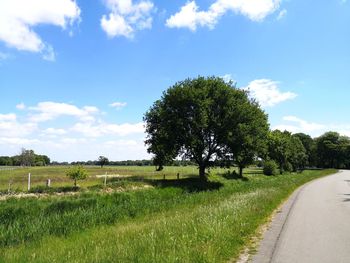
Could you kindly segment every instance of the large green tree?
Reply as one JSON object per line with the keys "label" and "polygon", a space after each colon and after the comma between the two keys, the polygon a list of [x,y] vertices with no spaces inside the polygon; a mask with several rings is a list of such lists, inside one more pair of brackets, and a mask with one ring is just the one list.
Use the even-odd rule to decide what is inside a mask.
{"label": "large green tree", "polygon": [[316,164],[316,147],[315,142],[310,135],[308,135],[304,133],[295,133],[297,134],[293,134],[293,136],[299,138],[304,147],[307,158],[307,161],[306,166],[310,166],[309,167],[317,165]]}
{"label": "large green tree", "polygon": [[[179,82],[164,92],[162,98],[156,101],[144,117],[146,125],[147,138],[145,142],[148,147],[148,152],[154,154],[154,161],[160,170],[164,164],[178,157],[193,161],[198,165],[200,178],[206,179],[206,169],[214,164],[216,160],[230,158],[241,153],[237,148],[242,149],[243,143],[238,144],[236,137],[241,136],[242,140],[247,138],[243,136],[243,132],[249,130],[249,123],[244,123],[251,120],[244,117],[249,106],[258,108],[258,105],[250,100],[246,91],[236,89],[232,82],[227,83],[223,79],[215,77],[203,78],[205,77],[199,77],[194,79],[189,79]],[[266,121],[266,116],[262,118]],[[267,127],[266,122],[263,127]]]}
{"label": "large green tree", "polygon": [[240,110],[236,112],[235,121],[232,121],[228,140],[228,144],[234,163],[238,166],[240,178],[242,177],[244,168],[253,163],[256,158],[265,156],[267,149],[267,139],[269,131],[268,119],[266,114],[262,111],[257,103],[253,100],[246,100],[239,105]]}
{"label": "large green tree", "polygon": [[275,130],[270,133],[269,138],[269,158],[273,160],[278,164],[281,175],[285,170],[295,170],[302,169],[306,166],[307,158],[306,152],[304,147],[300,139],[296,136],[292,136],[291,132],[285,131],[283,132],[279,130]]}
{"label": "large green tree", "polygon": [[316,143],[316,149],[318,161],[318,166],[325,168],[343,168],[348,167],[349,163],[348,158],[349,160],[350,139],[345,136],[340,136],[340,134],[336,132],[327,132],[319,137],[315,139]]}

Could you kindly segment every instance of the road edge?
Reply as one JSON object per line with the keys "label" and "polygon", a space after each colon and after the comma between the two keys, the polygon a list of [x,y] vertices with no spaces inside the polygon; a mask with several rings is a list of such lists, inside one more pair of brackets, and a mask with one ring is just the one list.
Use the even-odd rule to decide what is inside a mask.
{"label": "road edge", "polygon": [[253,255],[249,261],[251,263],[268,263],[272,262],[278,243],[284,228],[287,222],[288,217],[293,209],[294,206],[299,197],[300,193],[310,184],[318,180],[320,180],[326,177],[334,175],[338,173],[343,172],[339,170],[338,172],[310,181],[296,189],[278,209],[274,212],[274,216],[268,224],[267,230],[263,233],[261,241],[260,241],[257,249],[257,253]]}

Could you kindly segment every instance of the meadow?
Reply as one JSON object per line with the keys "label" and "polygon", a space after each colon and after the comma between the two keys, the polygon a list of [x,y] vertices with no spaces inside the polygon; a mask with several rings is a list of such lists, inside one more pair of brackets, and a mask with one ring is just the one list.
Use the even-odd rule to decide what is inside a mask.
{"label": "meadow", "polygon": [[[235,261],[245,247],[250,245],[252,238],[256,236],[261,225],[267,222],[270,215],[297,187],[309,181],[335,172],[335,170],[320,170],[266,177],[257,169],[247,170],[243,179],[237,177],[230,169],[212,169],[208,183],[198,180],[195,167],[167,167],[161,172],[155,172],[153,167],[89,167],[90,178],[84,182],[80,182],[81,191],[74,195],[59,195],[53,194],[37,198],[8,198],[0,202],[0,262],[220,262]],[[20,178],[29,171],[33,173],[33,183],[39,187],[48,176],[53,180],[53,188],[71,186],[73,182],[64,176],[65,167],[21,169],[8,171],[0,171],[1,188],[5,189],[9,179]],[[109,178],[106,186],[110,191],[102,191],[103,187],[102,179],[95,176],[106,173],[126,176]],[[22,187],[22,182],[18,182],[18,188]],[[181,179],[176,179],[179,172]]]}
{"label": "meadow", "polygon": [[[31,186],[34,192],[36,187],[42,187],[46,185],[46,180],[51,178],[51,185],[53,189],[58,188],[68,188],[73,186],[73,181],[64,174],[69,167],[70,166],[49,166],[47,167],[29,167],[6,169],[0,170],[0,193],[6,193],[10,190],[12,192],[22,192],[27,190],[28,184],[28,174],[31,173]],[[79,182],[79,185],[83,191],[89,187],[104,184],[104,176],[107,172],[108,177],[108,181],[118,177],[135,177],[153,179],[163,179],[165,174],[167,180],[177,178],[177,173],[182,178],[197,176],[198,170],[195,166],[173,167],[165,167],[163,171],[155,171],[154,166],[105,166],[102,168],[98,166],[86,166],[85,168],[89,175],[87,179]]]}

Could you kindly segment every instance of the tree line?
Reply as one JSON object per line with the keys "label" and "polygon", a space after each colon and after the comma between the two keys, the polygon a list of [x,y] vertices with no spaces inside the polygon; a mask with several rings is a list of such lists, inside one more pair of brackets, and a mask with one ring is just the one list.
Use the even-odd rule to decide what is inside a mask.
{"label": "tree line", "polygon": [[235,164],[239,169],[239,175],[243,176],[243,168],[255,163],[276,166],[281,174],[287,171],[298,171],[309,167],[332,168],[350,168],[350,139],[335,132],[328,132],[315,139],[304,133],[293,134],[287,131],[269,131],[268,117],[255,100],[249,97],[249,92],[238,88],[231,82],[227,82],[217,77],[199,77],[178,82],[163,93],[161,99],[157,100],[144,115],[147,137],[145,143],[148,148],[148,152],[154,155],[153,161],[160,171],[164,166],[176,159],[188,160],[195,163],[199,169],[199,177],[205,180],[207,176],[206,169],[217,165],[230,167]]}
{"label": "tree line", "polygon": [[22,148],[20,153],[18,155],[12,156],[0,156],[0,166],[45,166],[50,165],[51,161],[49,157],[45,155],[40,155],[36,154],[33,150],[29,150]]}

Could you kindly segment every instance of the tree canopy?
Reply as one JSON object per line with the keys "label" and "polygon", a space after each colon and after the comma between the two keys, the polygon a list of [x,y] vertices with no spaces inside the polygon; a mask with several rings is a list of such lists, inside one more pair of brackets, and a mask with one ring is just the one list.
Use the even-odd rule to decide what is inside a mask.
{"label": "tree canopy", "polygon": [[103,156],[99,156],[98,160],[98,164],[102,167],[100,168],[103,168],[103,166],[108,164],[109,163],[109,159],[107,157]]}
{"label": "tree canopy", "polygon": [[156,101],[144,117],[146,125],[147,138],[145,142],[148,147],[148,152],[154,154],[154,162],[161,169],[164,164],[179,157],[193,161],[199,166],[199,177],[206,180],[206,168],[211,167],[216,160],[233,160],[240,161],[242,166],[248,164],[260,150],[261,144],[257,138],[263,138],[268,130],[267,117],[256,102],[248,98],[248,92],[237,88],[230,82],[225,82],[222,78],[212,77],[207,78],[199,77],[194,79],[188,79],[177,83],[164,92],[162,98]]}

